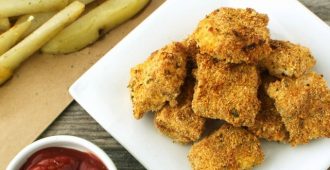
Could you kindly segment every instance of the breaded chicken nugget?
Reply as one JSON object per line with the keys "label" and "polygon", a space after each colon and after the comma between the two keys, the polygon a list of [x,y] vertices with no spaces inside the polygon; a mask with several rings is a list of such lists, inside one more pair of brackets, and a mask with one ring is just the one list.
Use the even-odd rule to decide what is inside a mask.
{"label": "breaded chicken nugget", "polygon": [[289,136],[288,131],[287,131],[280,115],[276,109],[274,103],[274,101],[266,94],[266,90],[264,89],[267,89],[269,84],[277,79],[271,76],[267,74],[269,73],[264,73],[261,77],[262,81],[262,85],[259,89],[259,94],[258,92],[259,99],[261,102],[261,108],[255,119],[255,123],[252,127],[248,127],[249,131],[250,131],[258,137],[263,138],[269,141],[287,142]]}
{"label": "breaded chicken nugget", "polygon": [[254,120],[260,108],[260,103],[258,99],[257,94],[259,83],[259,74],[257,68],[254,66],[243,64],[229,65],[212,57],[204,55],[198,55],[196,58],[198,68],[194,72],[198,84],[195,87],[195,91],[192,103],[192,107],[195,113],[200,116],[215,119],[222,119],[236,126],[251,126],[254,124]]}
{"label": "breaded chicken nugget", "polygon": [[138,119],[142,118],[144,113],[150,111],[157,111],[161,109],[167,101],[172,106],[176,105],[176,99],[180,92],[180,88],[183,84],[186,76],[186,70],[187,56],[186,51],[184,47],[181,43],[174,42],[155,52],[143,63],[138,65],[131,69],[131,77],[129,87],[131,90],[131,94],[133,105],[134,118]]}
{"label": "breaded chicken nugget", "polygon": [[207,170],[205,169],[214,170],[243,170],[252,169],[253,166],[260,164],[264,159],[264,155],[260,143],[257,138],[250,133],[244,129],[238,127],[234,127],[228,124],[223,124],[221,128],[209,136],[194,144],[191,149],[188,156],[191,165],[194,170]]}
{"label": "breaded chicken nugget", "polygon": [[199,116],[195,115],[191,107],[191,102],[193,97],[194,89],[194,81],[192,78],[188,78],[183,86],[182,91],[178,98],[178,105],[173,107],[167,105],[160,111],[156,113],[155,118],[155,124],[158,129],[164,134],[170,137],[176,142],[184,144],[188,143],[193,142],[199,139],[204,130],[205,126],[205,121],[206,119]]}
{"label": "breaded chicken nugget", "polygon": [[276,108],[281,115],[290,136],[289,141],[293,146],[307,143],[311,140],[323,137],[330,137],[330,92],[325,81],[322,76],[314,72],[311,72],[296,79],[286,78],[270,84],[267,92],[270,97],[274,99]]}
{"label": "breaded chicken nugget", "polygon": [[272,75],[280,78],[284,76],[295,77],[300,77],[312,68],[316,63],[308,48],[286,41],[272,40],[271,39],[270,44],[272,51],[269,56],[265,57],[261,60],[261,66],[266,67],[269,72]]}
{"label": "breaded chicken nugget", "polygon": [[271,50],[269,46],[269,30],[267,29],[268,19],[267,15],[258,13],[254,10],[249,8],[245,9],[221,8],[214,11],[201,21],[193,34],[194,39],[196,40],[202,54],[207,54],[216,58],[223,60],[228,63],[240,63],[244,62],[250,64],[256,64],[263,57],[269,54]]}

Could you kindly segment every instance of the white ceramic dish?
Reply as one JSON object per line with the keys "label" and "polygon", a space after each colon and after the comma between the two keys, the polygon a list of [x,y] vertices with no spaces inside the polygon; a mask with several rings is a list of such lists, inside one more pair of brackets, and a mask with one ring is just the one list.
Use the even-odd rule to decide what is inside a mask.
{"label": "white ceramic dish", "polygon": [[[128,88],[129,74],[130,68],[143,61],[155,50],[172,41],[179,41],[183,39],[194,30],[198,22],[207,14],[215,9],[223,6],[234,7],[250,7],[267,14],[270,19],[269,27],[273,38],[289,40],[309,47],[317,60],[316,70],[323,74],[330,83],[330,50],[329,46],[330,38],[330,30],[328,26],[297,1],[293,0],[194,0],[185,1],[168,0],[157,10],[109,52],[89,70],[70,88],[70,92],[76,101],[100,124],[114,137],[135,157],[148,169],[181,170],[191,169],[187,159],[187,154],[190,146],[184,146],[174,143],[168,138],[161,135],[153,125],[152,115],[147,115],[141,120],[135,120],[132,115],[132,107]],[[266,157],[264,163],[255,169],[272,170],[289,170],[293,169],[306,170],[324,170],[330,166],[330,139],[323,139],[314,141],[307,145],[292,148],[288,145],[266,142],[262,143]]]}
{"label": "white ceramic dish", "polygon": [[84,139],[78,137],[72,136],[61,135],[59,136],[54,136],[48,137],[38,140],[27,146],[16,155],[12,160],[7,167],[7,170],[18,170],[26,161],[32,154],[42,149],[50,147],[62,147],[74,149],[85,152],[89,152],[93,154],[99,158],[109,170],[117,170],[114,164],[104,151],[94,144]]}

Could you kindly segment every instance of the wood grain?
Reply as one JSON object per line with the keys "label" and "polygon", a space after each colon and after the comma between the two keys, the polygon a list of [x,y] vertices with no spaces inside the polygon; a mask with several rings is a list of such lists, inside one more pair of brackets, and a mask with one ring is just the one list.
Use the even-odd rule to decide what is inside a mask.
{"label": "wood grain", "polygon": [[130,155],[128,151],[125,149],[113,138],[92,118],[89,115],[80,105],[75,102],[73,102],[54,122],[40,137],[41,138],[49,136],[58,135],[72,135],[84,138],[94,143],[103,149],[110,157],[116,165],[118,169],[140,170],[144,168],[134,157]]}
{"label": "wood grain", "polygon": [[[58,135],[72,135],[81,137],[86,139],[94,143],[104,149],[107,154],[111,157],[119,170],[138,170],[145,169],[134,157],[130,155],[126,149],[124,148],[110,135],[92,118],[91,118],[83,108],[74,101],[54,122],[40,137],[41,138],[49,136]],[[330,26],[330,0],[300,0],[303,4],[323,20]]]}

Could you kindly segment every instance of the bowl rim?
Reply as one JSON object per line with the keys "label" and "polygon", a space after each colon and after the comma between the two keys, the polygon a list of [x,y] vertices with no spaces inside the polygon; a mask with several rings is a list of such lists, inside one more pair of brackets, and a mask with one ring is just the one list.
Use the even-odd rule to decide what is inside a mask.
{"label": "bowl rim", "polygon": [[[92,153],[100,159],[108,169],[113,170],[117,170],[116,166],[115,165],[109,156],[100,148],[98,146],[87,140],[79,137],[68,135],[55,135],[57,136],[52,136],[43,138],[33,142],[25,147],[11,160],[6,169],[6,170],[10,170],[19,169],[26,161],[31,155],[40,150],[49,147],[61,147],[74,149],[78,150],[82,150],[86,149],[88,151]],[[68,145],[66,146],[62,146],[63,144]],[[80,149],[83,148],[85,149]]]}

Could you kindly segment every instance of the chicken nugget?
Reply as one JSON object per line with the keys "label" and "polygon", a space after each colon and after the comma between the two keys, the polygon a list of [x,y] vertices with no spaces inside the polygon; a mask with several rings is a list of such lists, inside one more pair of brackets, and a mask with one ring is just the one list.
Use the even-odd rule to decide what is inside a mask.
{"label": "chicken nugget", "polygon": [[129,83],[129,87],[131,91],[131,94],[133,106],[133,113],[135,118],[138,119],[142,118],[143,114],[149,111],[157,111],[161,109],[165,104],[167,102],[172,106],[176,105],[176,99],[180,92],[180,88],[183,84],[186,76],[186,70],[187,56],[186,51],[184,47],[181,43],[174,42],[155,52],[143,63],[138,65],[131,69],[131,78]]}
{"label": "chicken nugget", "polygon": [[261,77],[262,81],[262,85],[259,89],[259,94],[258,92],[259,99],[261,102],[261,108],[255,119],[255,122],[253,126],[249,127],[248,126],[248,130],[260,138],[263,138],[269,141],[276,141],[286,143],[288,139],[289,135],[287,131],[280,115],[276,109],[274,104],[274,100],[269,97],[266,93],[266,89],[267,89],[270,83],[276,81],[276,78],[272,77],[268,73],[264,73]]}
{"label": "chicken nugget", "polygon": [[185,83],[182,89],[182,93],[178,96],[178,105],[173,107],[167,105],[160,111],[156,113],[154,122],[156,126],[162,133],[171,138],[176,142],[184,144],[192,142],[198,140],[203,132],[205,127],[205,121],[206,119],[199,116],[195,115],[191,107],[191,102],[193,97],[194,89],[194,80],[191,78],[187,78]]}
{"label": "chicken nugget", "polygon": [[285,76],[294,77],[300,77],[312,68],[316,63],[308,48],[286,41],[272,40],[271,39],[270,44],[272,51],[268,57],[264,57],[261,61],[261,66],[266,67],[269,72],[272,75],[280,78]]}
{"label": "chicken nugget", "polygon": [[294,146],[307,143],[311,140],[323,137],[330,137],[330,92],[325,81],[322,76],[314,72],[311,72],[296,79],[290,78],[285,78],[270,84],[267,92],[270,97],[274,99],[276,108],[281,115],[286,128],[290,134],[289,143]]}
{"label": "chicken nugget", "polygon": [[264,155],[262,150],[261,145],[257,138],[246,130],[239,127],[234,127],[228,124],[223,124],[221,128],[209,136],[194,144],[191,149],[188,156],[192,169],[197,170],[207,169],[214,170],[227,170],[252,169],[252,167],[256,165],[261,164],[264,159]]}
{"label": "chicken nugget", "polygon": [[216,58],[223,60],[228,63],[240,63],[244,62],[250,64],[256,64],[263,57],[269,54],[271,50],[269,46],[269,30],[267,29],[268,19],[267,15],[258,13],[254,10],[249,8],[245,9],[221,8],[214,11],[199,23],[197,28],[193,34],[193,36],[196,41],[201,53],[203,54],[207,54]]}
{"label": "chicken nugget", "polygon": [[222,119],[236,126],[251,126],[254,124],[254,120],[260,108],[260,103],[257,96],[258,88],[260,80],[259,79],[259,73],[256,67],[254,66],[243,64],[227,64],[212,57],[204,55],[198,55],[196,58],[197,64],[197,68],[194,72],[197,82],[192,103],[192,107],[195,113],[203,117],[215,119]]}

